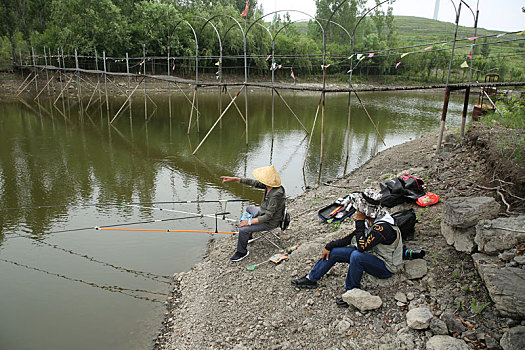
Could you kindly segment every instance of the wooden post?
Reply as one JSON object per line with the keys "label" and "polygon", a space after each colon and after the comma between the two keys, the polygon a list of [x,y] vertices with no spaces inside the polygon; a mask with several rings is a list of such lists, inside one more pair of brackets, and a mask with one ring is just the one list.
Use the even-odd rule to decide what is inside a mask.
{"label": "wooden post", "polygon": [[129,93],[130,87],[130,80],[129,63],[129,59],[128,52],[126,52],[126,63],[127,79],[127,89]]}
{"label": "wooden post", "polygon": [[[34,52],[34,48],[32,46],[32,58],[33,66],[35,77],[38,75],[37,72],[35,58]],[[35,82],[35,90],[38,94],[38,85],[37,81],[38,79],[36,77]]]}
{"label": "wooden post", "polygon": [[439,134],[437,146],[437,152],[440,149],[444,131],[445,125],[446,116],[448,108],[449,100],[451,89],[450,87],[447,87],[446,90],[443,107],[441,121],[440,133]]}
{"label": "wooden post", "polygon": [[[127,88],[129,94],[130,92],[130,81],[129,62],[129,56],[127,51],[126,54],[126,60],[127,78],[128,83]],[[128,102],[129,103],[130,117],[130,123],[132,123],[132,118],[131,105],[132,103],[130,98]]]}
{"label": "wooden post", "polygon": [[171,139],[172,131],[172,118],[171,99],[171,85],[169,80],[170,76],[170,45],[168,45],[167,48],[167,63],[168,89],[168,103],[169,117],[170,133],[170,137]]}
{"label": "wooden post", "polygon": [[107,81],[106,60],[106,56],[105,51],[103,51],[103,55],[104,73],[105,90],[106,104],[107,118],[109,124],[109,102],[108,98]]}
{"label": "wooden post", "polygon": [[81,114],[81,117],[83,113],[83,109],[81,97],[81,89],[80,80],[79,67],[78,60],[77,49],[75,49],[75,73],[77,77],[77,91],[79,106]]}
{"label": "wooden post", "polygon": [[146,78],[145,80],[146,74],[146,63],[145,48],[145,44],[143,44],[143,70],[144,78],[143,82],[144,92],[144,117],[146,121],[147,119],[147,104],[146,85]]}
{"label": "wooden post", "polygon": [[[46,67],[46,79],[48,83],[47,85],[47,89],[48,95],[50,95],[49,80],[49,76],[47,68]],[[44,45],[43,51],[44,49],[44,54],[45,66],[47,67],[48,63],[47,60],[46,49]]]}

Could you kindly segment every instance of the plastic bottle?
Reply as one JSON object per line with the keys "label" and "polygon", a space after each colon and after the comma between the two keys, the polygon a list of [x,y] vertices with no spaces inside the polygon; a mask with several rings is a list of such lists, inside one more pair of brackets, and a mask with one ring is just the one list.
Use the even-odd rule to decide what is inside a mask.
{"label": "plastic bottle", "polygon": [[425,251],[421,249],[416,249],[418,250],[412,249],[407,249],[405,248],[403,252],[403,259],[406,260],[419,259],[424,257],[425,255]]}

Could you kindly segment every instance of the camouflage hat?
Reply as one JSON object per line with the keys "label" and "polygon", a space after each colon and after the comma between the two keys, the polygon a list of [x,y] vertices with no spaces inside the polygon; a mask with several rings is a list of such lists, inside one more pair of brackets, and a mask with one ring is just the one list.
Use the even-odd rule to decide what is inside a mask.
{"label": "camouflage hat", "polygon": [[380,202],[381,196],[380,192],[373,189],[368,188],[361,192],[354,192],[349,195],[352,205],[357,211],[361,212],[367,216],[375,219],[386,215],[387,211],[381,206]]}

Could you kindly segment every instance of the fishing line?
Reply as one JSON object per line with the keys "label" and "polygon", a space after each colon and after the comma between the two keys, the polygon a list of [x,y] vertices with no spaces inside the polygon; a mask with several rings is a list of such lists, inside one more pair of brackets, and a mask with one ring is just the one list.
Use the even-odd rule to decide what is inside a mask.
{"label": "fishing line", "polygon": [[[83,254],[76,252],[72,250],[66,249],[57,245],[53,244],[43,241],[37,241],[37,243],[45,245],[62,251],[68,253],[72,255],[78,256],[93,262],[106,266],[113,268],[122,272],[130,273],[135,275],[144,277],[148,279],[163,283],[170,284],[171,279],[170,276],[154,274],[154,273],[137,270],[126,268],[120,266],[114,265],[110,263],[98,260],[96,258],[88,256],[87,254]],[[22,237],[33,240],[30,236],[19,235]]]}
{"label": "fishing line", "polygon": [[133,292],[145,293],[149,294],[158,295],[168,296],[168,293],[155,292],[142,289],[132,289],[115,286],[100,285],[93,282],[90,282],[79,279],[74,278],[61,274],[45,270],[32,266],[27,265],[14,261],[6,259],[0,258],[0,262],[1,261],[17,266],[36,271],[49,275],[67,280],[84,284],[107,291],[116,293],[120,293],[135,298],[159,303],[164,304],[164,301],[157,299],[139,295],[133,294]]}
{"label": "fishing line", "polygon": [[68,207],[72,208],[77,207],[105,206],[117,205],[150,204],[181,204],[204,203],[214,203],[241,202],[250,201],[247,199],[225,199],[223,200],[199,200],[177,201],[168,201],[146,202],[134,202],[126,203],[122,202],[118,203],[96,203],[72,205],[55,205],[33,206],[16,207],[6,208],[0,208],[0,210],[14,210],[37,209],[44,209],[53,208]]}

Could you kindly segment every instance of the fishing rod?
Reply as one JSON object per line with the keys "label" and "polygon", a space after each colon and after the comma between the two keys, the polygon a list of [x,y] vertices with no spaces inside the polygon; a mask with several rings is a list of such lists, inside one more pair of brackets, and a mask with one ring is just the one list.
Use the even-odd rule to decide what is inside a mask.
{"label": "fishing rod", "polygon": [[231,234],[233,235],[238,233],[239,232],[229,231],[221,231],[191,230],[187,230],[165,229],[143,229],[121,228],[96,228],[97,230],[104,231],[128,231],[151,232],[168,232],[173,233],[171,232],[180,233],[184,232],[195,233],[203,233],[214,234],[218,233],[223,234]]}
{"label": "fishing rod", "polygon": [[128,223],[121,223],[108,225],[96,226],[83,227],[79,228],[60,230],[48,232],[47,233],[47,234],[51,234],[69,232],[82,231],[84,230],[97,229],[108,227],[114,227],[128,225],[144,224],[160,222],[171,221],[181,220],[185,219],[198,218],[203,216],[200,214],[196,214],[198,215],[177,218],[161,219],[159,219],[144,221]]}
{"label": "fishing rod", "polygon": [[250,201],[247,199],[220,199],[218,200],[198,200],[176,201],[168,201],[146,202],[133,202],[127,203],[123,202],[113,203],[94,203],[82,204],[74,205],[76,204],[68,205],[70,204],[62,205],[54,205],[32,206],[17,207],[5,208],[0,208],[0,210],[14,210],[37,209],[46,209],[51,208],[70,207],[70,208],[77,207],[82,207],[101,206],[124,205],[130,205],[153,204],[181,204],[204,203],[218,203],[239,202],[243,202]]}
{"label": "fishing rod", "polygon": [[204,217],[213,218],[217,219],[217,215],[223,215],[222,221],[223,220],[233,222],[237,222],[237,220],[233,219],[226,218],[225,215],[230,213],[228,212],[213,214],[200,214],[191,212],[175,210],[174,209],[170,209],[151,207],[142,206],[130,204],[122,204],[125,206],[133,207],[137,208],[155,210],[171,212],[184,214],[197,215],[201,217]]}

